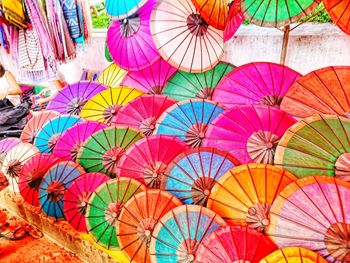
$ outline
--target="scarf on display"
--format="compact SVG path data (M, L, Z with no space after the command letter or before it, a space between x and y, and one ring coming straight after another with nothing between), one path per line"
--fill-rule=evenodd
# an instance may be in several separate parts
M65 20L67 23L69 31L71 38L75 39L80 37L82 34L81 29L79 24L79 20L78 9L76 0L60 0L60 2L63 12Z

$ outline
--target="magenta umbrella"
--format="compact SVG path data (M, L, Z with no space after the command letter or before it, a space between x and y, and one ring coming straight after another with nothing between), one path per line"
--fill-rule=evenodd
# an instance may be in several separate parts
M224 30L224 40L225 42L231 39L237 31L243 22L244 20L244 15L241 10L241 0L234 0L231 5L229 11Z
M149 0L146 4L139 9L136 13L122 20L112 22L107 33L107 41L108 49L113 60L117 65L126 70L131 71L135 71L143 69L153 64L159 57L159 55L152 38L150 31L150 15L157 1L158 0Z

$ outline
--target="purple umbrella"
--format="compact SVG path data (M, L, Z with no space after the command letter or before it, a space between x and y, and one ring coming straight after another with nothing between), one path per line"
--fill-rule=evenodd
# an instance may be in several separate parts
M5 158L8 152L14 147L18 144L21 143L21 140L17 138L7 138L0 141L0 166L2 165L3 161Z

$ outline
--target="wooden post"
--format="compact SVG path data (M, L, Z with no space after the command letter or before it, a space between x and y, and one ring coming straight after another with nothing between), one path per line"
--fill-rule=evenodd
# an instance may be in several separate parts
M280 64L284 65L286 60L287 51L288 47L289 36L290 32L290 26L288 25L289 26L285 26L283 30L284 31L282 47L280 60Z

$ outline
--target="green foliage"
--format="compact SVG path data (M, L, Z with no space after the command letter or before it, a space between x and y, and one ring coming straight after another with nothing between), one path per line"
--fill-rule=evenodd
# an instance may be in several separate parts
M108 28L110 21L110 19L104 11L103 13L102 13L95 17L93 16L92 18L93 28Z

